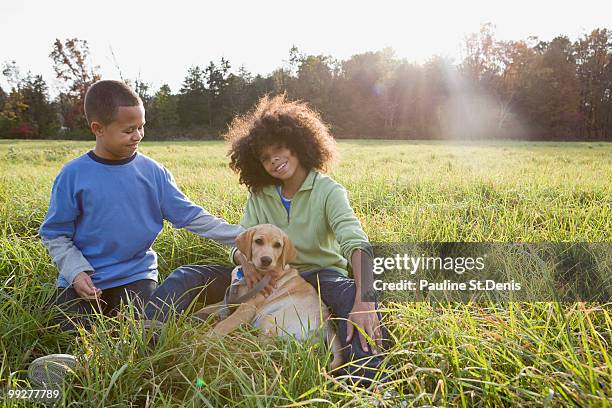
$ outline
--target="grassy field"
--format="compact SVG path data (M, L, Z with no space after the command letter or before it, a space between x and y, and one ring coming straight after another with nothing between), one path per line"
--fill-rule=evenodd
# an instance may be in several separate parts
M165 327L156 351L149 351L128 310L113 319L100 318L92 332L80 332L77 338L61 333L51 322L55 312L43 307L52 296L57 273L36 235L46 211L52 182L63 163L89 150L93 143L52 141L46 142L0 141L0 387L28 387L25 370L32 359L49 353L68 352L83 354L87 364L76 370L76 377L63 391L63 404L74 406L295 406L368 406L382 400L379 390L351 388L326 373L325 360L328 356L317 343L303 344L281 340L271 344L259 344L251 331L243 330L230 340L218 341L202 336L209 329L182 319ZM331 175L348 189L353 206L371 241L603 242L612 243L612 143L531 143L499 142L463 144L438 142L340 141L340 158ZM611 304L514 303L503 306L404 304L385 304L393 345L386 353L399 396L382 403L394 407L407 400L409 406L497 406L520 405L553 406L612 406ZM170 168L183 191L198 204L234 223L239 221L247 193L227 167L226 146L220 142L145 142L140 150ZM211 242L166 226L155 244L162 277L181 264L225 262L227 250Z

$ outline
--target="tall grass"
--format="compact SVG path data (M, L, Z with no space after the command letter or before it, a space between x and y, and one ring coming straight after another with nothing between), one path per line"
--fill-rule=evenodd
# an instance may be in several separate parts
M382 390L354 388L326 371L327 352L318 341L302 344L287 340L263 342L247 328L224 340L208 335L209 324L198 325L184 316L166 325L154 350L128 307L115 318L96 317L94 329L74 335L62 333L52 323L58 312L46 306L52 299L57 272L37 239L37 230L45 214L53 179L64 162L89 150L91 142L26 142L0 141L0 387L29 387L25 372L31 359L50 353L67 352L78 354L82 363L63 390L62 404L73 406L312 406L369 406L379 401L390 406L406 400L408 405L467 406L609 406L612 402L612 368L609 348L612 330L610 304L509 303L504 305L393 303L383 305L393 344L386 352L386 368L391 371L396 397L382 399ZM339 143L341 159L331 175L347 187L354 208L372 242L414 241L563 242L611 242L612 145L604 143L467 143L343 141ZM224 144L217 142L144 143L142 151L170 168L183 191L198 204L234 223L239 221L247 194L227 167ZM159 255L161 278L183 263L225 263L226 248L167 225L153 246Z

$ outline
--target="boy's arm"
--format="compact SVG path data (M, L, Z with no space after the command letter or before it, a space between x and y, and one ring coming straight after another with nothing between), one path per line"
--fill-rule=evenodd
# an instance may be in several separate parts
M94 270L78 248L74 245L73 238L75 231L75 221L81 213L73 189L71 175L63 169L54 181L48 211L39 231L42 243L47 249L52 259L59 269L59 273L69 284L73 283L75 277L82 272Z
M58 268L60 274L69 284L73 283L75 277L82 272L93 272L94 269L82 254L80 250L76 247L71 239L65 236L60 236L55 238L49 238L41 237L42 244L46 247L49 254Z
M214 216L203 209L188 225L187 224L184 228L189 231L196 234L216 241L228 245L234 245L235 238L245 229L241 226L227 223L225 220Z
M167 169L163 168L164 172L164 179L161 187L162 193L161 208L163 218L171 222L175 228L184 228L191 232L227 245L233 245L235 239L244 229L238 225L229 224L224 220L214 216L201 207L189 200L178 187L172 175Z

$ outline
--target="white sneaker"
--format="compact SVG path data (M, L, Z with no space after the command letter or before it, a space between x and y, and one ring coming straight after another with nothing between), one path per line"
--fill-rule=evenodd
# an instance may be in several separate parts
M75 356L67 354L52 354L35 359L29 366L28 371L28 377L35 387L50 388L61 386L68 372L72 372L78 362Z
M373 406L380 408L386 407L399 408L408 408L408 400L400 400L400 395L398 391L392 388L389 389L385 389L381 396L377 398L372 399L368 405Z
M408 402L405 400L398 400L399 398L399 393L395 390L385 390L382 397L384 401L388 404L392 404L386 406L399 407L405 408L408 406ZM382 406L384 405L379 405Z

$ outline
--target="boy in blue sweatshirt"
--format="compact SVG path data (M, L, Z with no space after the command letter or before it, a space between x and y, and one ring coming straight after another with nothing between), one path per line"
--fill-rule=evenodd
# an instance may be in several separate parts
M233 245L236 236L244 230L241 226L229 224L190 201L178 188L171 173L163 166L138 151L138 146L144 135L145 111L140 97L123 82L104 80L92 84L85 96L85 114L89 125L96 138L95 149L65 164L54 182L48 212L39 231L43 243L59 269L55 304L70 314L87 315L96 311L110 315L115 313L118 306L131 300L143 304L158 286L157 256L151 247L162 228L164 219L170 221L175 228L184 228L194 233L227 245ZM53 357L47 357L30 367L34 372ZM74 326L67 320L61 327L69 329Z

